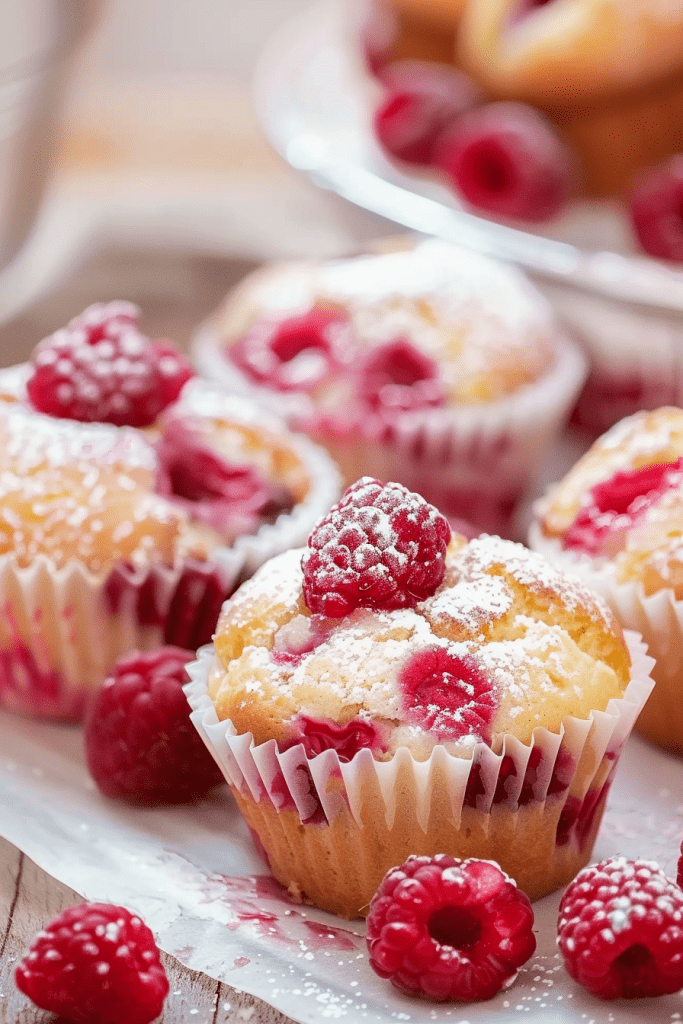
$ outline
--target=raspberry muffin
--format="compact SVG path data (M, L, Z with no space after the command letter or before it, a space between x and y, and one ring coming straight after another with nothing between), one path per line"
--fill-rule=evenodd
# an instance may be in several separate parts
M606 599L624 626L640 631L656 663L652 673L656 686L638 721L637 728L653 742L683 755L683 716L679 712L683 666L683 410L667 407L626 418L604 435L538 505L530 536L531 545L557 563L582 575L591 586Z
M294 437L244 399L230 399L193 378L186 360L166 343L151 343L136 327L137 310L125 302L92 308L38 346L31 364L0 371L0 595L3 611L0 627L0 705L31 715L75 720L118 656L132 649L151 650L166 642L194 650L211 637L223 600L255 567L275 553L304 540L313 523L338 493L336 473L327 456L304 438Z
M292 427L303 431L333 454L348 484L364 473L397 480L423 494L450 518L463 517L482 529L509 531L511 514L569 412L586 373L583 358L574 345L561 336L548 304L519 272L441 241L404 241L394 250L325 262L275 265L249 275L198 335L195 350L200 369L230 391L248 391L284 415Z
M529 104L549 119L568 141L580 162L582 191L591 196L623 195L635 177L643 170L683 150L683 4L677 0L652 6L627 0L576 0L572 4L518 0L365 0L363 44L371 68L391 83L393 69L408 61L432 62L441 68L464 70L481 91L481 99Z
M240 809L264 850L274 875L296 897L347 917L362 916L385 871L414 854L494 859L534 899L566 883L589 858L619 753L651 685L644 649L635 635L625 636L605 604L576 579L566 577L520 545L488 535L468 542L451 534L446 519L420 497L401 486L365 478L347 490L339 503L316 527L304 552L293 550L271 560L225 604L213 643L189 669L193 682L186 687L195 723L224 771Z

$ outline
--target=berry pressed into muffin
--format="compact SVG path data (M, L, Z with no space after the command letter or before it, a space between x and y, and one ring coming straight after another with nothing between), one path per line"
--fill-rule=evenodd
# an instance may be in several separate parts
M569 880L588 859L619 752L649 685L640 647L632 638L627 642L607 607L578 581L564 576L522 546L487 535L469 542L450 534L446 520L422 498L400 486L365 478L352 487L312 533L306 551L290 551L270 561L226 603L213 646L189 672L195 681L187 688L195 723L219 756L242 813L265 847L273 874L297 896L346 916L361 915L386 870L411 854L493 858L533 899ZM592 712L607 712L597 724Z
M348 485L364 473L397 480L422 494L448 516L468 519L480 528L504 532L514 508L567 415L584 378L584 363L577 349L562 336L546 301L520 272L439 240L400 240L378 252L324 262L294 263L266 267L247 277L196 337L196 357L203 371L229 391L252 391L332 453Z
M210 639L224 597L257 565L277 551L300 542L336 492L335 472L325 455L306 441L289 434L247 401L227 398L194 378L184 357L167 342L152 342L138 331L136 307L119 302L92 307L38 346L30 364L0 371L0 592L5 610L0 627L0 704L33 715L75 719L118 656L132 649L150 650L164 642L192 649Z
M601 593L625 627L639 629L656 663L652 673L657 685L638 722L638 729L661 745L683 754L683 718L676 713L680 702L680 680L683 669L683 409L668 407L626 418L604 435L539 504L530 536L532 546L563 566L581 574L597 592Z

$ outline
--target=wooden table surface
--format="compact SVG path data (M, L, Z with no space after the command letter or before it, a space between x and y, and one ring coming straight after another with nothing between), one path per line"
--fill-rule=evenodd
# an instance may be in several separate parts
M275 196L282 207L290 206L302 227L312 231L317 225L316 246L320 249L329 209L330 248L351 239L332 197L324 196L286 167L264 141L251 110L245 84L224 82L216 83L152 84L142 93L134 90L127 95L95 97L80 103L79 113L68 124L57 167L58 184L81 181L142 176L196 176L199 189L204 175L224 180L225 189L262 187L264 195ZM37 1024L58 1019L34 1007L13 985L13 968L33 935L63 908L80 900L78 894L51 878L11 844L0 838L0 1023L5 1024ZM261 1001L187 969L171 956L162 956L170 981L170 992L161 1021L165 1024L245 1024L288 1024L289 1019ZM59 293L40 303L22 321L25 337L12 324L13 345L10 362L25 356L31 331L59 301ZM305 250L305 238L291 238L293 251ZM208 282L207 297L216 284Z

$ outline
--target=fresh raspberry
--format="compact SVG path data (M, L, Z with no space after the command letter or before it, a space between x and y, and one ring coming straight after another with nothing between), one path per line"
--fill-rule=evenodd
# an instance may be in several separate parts
M183 385L194 374L188 361L166 341L153 342L139 332L137 325L138 309L127 301L92 305L62 329L40 342L32 356L33 372L27 383L28 396L35 409L53 416L87 422L103 422L140 427L152 424L163 409L176 399Z
M340 313L316 308L284 319L266 318L256 321L242 337L226 351L226 355L240 370L257 383L266 384L280 391L312 389L327 376L331 368L338 367L348 360L355 345L350 327Z
M436 144L441 134L466 110L472 106L476 93L472 82L460 72L432 63L413 60L392 62L380 71L380 77L389 90L374 114L374 132L379 142L389 155L408 163L428 166L432 163Z
M614 857L582 870L566 890L561 903L558 930L558 944L569 974L593 994L603 999L634 998L663 995L679 991L683 986L683 893L654 862Z
M572 183L573 162L565 145L549 122L533 108L514 103L493 103L467 112L440 138L433 162L443 171L454 187L472 206L503 217L535 221L543 221L555 215L568 199Z
M628 200L633 226L642 247L647 253L655 257L679 262L683 261L683 154L676 154L646 175L634 187Z
M499 704L498 689L491 678L484 674L472 659L455 656L442 647L432 646L416 652L406 663L399 678L399 686L403 695L406 716L408 721L432 733L438 741L456 740L466 735L489 742L490 736L490 724Z
M563 539L563 547L574 548L591 554L612 553L619 549L623 535L667 490L680 487L683 483L683 457L672 463L654 464L627 471L619 471L610 478L591 488L588 499Z
M189 718L190 709L182 688L187 679L185 665L195 657L192 653L175 647L166 647L152 653L132 653L119 660L93 701L86 719L84 735L88 769L101 792L110 797L121 797L141 804L180 803L200 797L222 780L222 776Z
M683 889L683 841L680 847L680 855L677 864L677 876L676 880L679 888Z
M445 392L439 377L438 364L406 339L399 338L372 348L361 365L359 377L359 390L361 398L374 410L386 413L399 412L445 404Z
M85 903L67 908L36 936L26 955L16 968L16 984L37 1006L63 1016L77 1024L148 1024L160 1015L169 985L152 932L139 917L124 908L104 903Z
M438 1001L453 1000L469 1001L490 999L502 988L512 983L519 969L534 953L537 944L533 932L534 914L528 899L494 862L474 859L462 860L441 853L433 857L411 856L403 865L388 872L372 900L367 921L367 939L370 965L380 977L389 979L400 991Z
M346 615L358 607L390 609L412 607L434 593L444 578L446 550L451 533L448 521L419 495L396 483L384 483L369 477L363 477L345 491L339 503L317 524L308 540L309 547L302 559L304 600L312 612L336 618Z

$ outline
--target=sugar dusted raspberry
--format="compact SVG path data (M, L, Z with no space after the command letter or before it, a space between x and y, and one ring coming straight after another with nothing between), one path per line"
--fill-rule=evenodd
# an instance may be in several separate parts
M634 470L617 472L609 479L594 486L589 493L588 499L563 539L563 547L575 548L591 554L607 553L612 554L618 550L625 530L629 529L667 490L680 486L683 482L683 457L672 463L647 465Z
M439 741L456 740L464 736L470 736L477 740L489 740L491 721L499 704L497 690L492 679L486 676L471 659L457 657L442 647L436 646L418 651L409 659L402 672L399 681L408 721L432 732Z
M573 179L573 163L566 147L550 123L537 111L522 104L508 103L493 103L473 110L463 115L440 139L433 162L444 172L458 192L475 207L503 217L535 221L542 221L555 215L568 199Z
M558 930L558 944L569 974L593 994L603 999L634 998L662 995L675 992L683 987L683 893L654 862L614 857L582 870L566 890L561 903Z
M474 102L475 90L471 81L458 71L430 62L407 60L392 63L380 71L380 77L389 90L374 114L374 132L381 145L390 155L408 163L427 166L432 163L437 142L444 130Z
M536 942L533 932L534 915L529 900L500 869L494 862L472 859L464 861L442 854L433 857L412 856L403 865L388 872L372 900L367 921L367 939L370 965L380 977L389 979L400 991L438 1001L469 1001L490 999L503 987L512 983L519 969L535 952Z
M69 907L38 933L25 957L16 968L16 984L37 1006L63 1016L76 1024L148 1024L160 1014L169 986L152 933L139 917L124 908L109 904L93 903Z
M194 374L188 362L169 342L153 342L139 332L137 325L138 309L129 302L113 302L91 306L62 329L40 342L32 356L33 371L27 383L27 394L34 408L49 415L86 422L102 422L139 427L150 425L168 405L176 399L183 385Z
M166 647L152 653L143 654L135 652L120 659L92 703L86 720L84 736L88 768L99 789L107 796L124 798L137 803L150 804L186 802L200 797L222 780L222 775L189 719L190 709L182 687L187 680L185 666L195 655L179 648Z
M359 390L361 397L373 410L388 413L406 411L432 406L436 407L445 405L445 392L439 377L438 364L406 339L399 338L372 348L362 363L359 373Z
M396 483L384 483L365 476L347 489L338 504L317 524L308 540L309 546L302 559L304 600L312 612L336 618L346 615L358 607L391 609L414 606L435 592L445 575L445 557L451 531L447 520L419 495Z
M331 368L340 366L349 359L349 353L354 349L354 341L350 327L340 313L315 308L306 312L281 319L270 317L256 321L242 337L226 351L226 357L251 379L260 384L266 384L280 391L312 389L327 376Z
M676 880L679 888L683 889L683 841L680 848L680 855L677 864L677 875Z
M683 154L677 154L647 174L633 188L629 202L631 217L636 234L644 250L654 257L679 262L683 261Z

